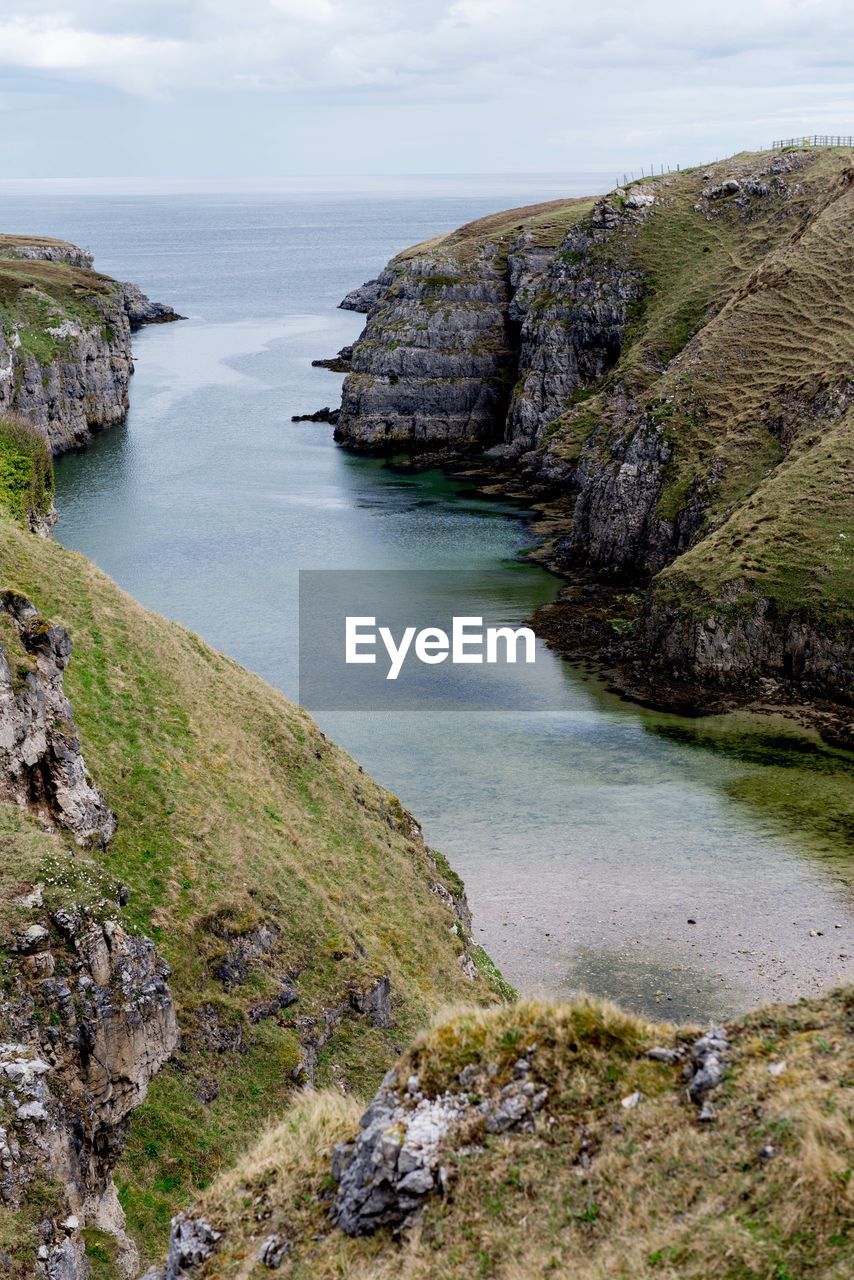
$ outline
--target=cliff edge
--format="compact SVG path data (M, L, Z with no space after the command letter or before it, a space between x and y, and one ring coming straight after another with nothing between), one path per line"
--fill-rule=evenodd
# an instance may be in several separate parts
M344 304L367 313L367 325L353 349L334 437L347 448L444 462L474 459L499 471L504 485L551 508L549 560L574 584L540 627L559 648L608 656L644 690L665 682L706 704L724 692L790 702L810 698L850 704L854 682L852 542L854 538L854 316L848 284L854 267L854 151L834 148L739 155L721 163L638 182L596 200L554 202L484 219L406 251Z
M129 380L133 371L131 332L142 325L177 320L181 317L164 304L150 302L135 285L121 283L94 270L92 256L87 251L63 241L46 238L0 235L0 415L17 415L39 428L54 455L87 444L93 432L120 423L127 413Z

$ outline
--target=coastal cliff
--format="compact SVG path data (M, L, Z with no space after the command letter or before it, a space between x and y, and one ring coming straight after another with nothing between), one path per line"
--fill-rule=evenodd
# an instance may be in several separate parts
M121 423L127 413L129 380L133 371L131 332L142 325L180 319L167 305L150 302L135 285L121 283L94 271L90 253L64 241L0 235L0 414L15 414L38 427L54 455L87 444L93 432Z
M854 152L841 148L740 155L714 165L631 184L597 200L555 202L490 217L408 250L342 305L367 312L366 328L353 348L334 437L347 448L445 462L478 459L507 487L536 501L555 503L548 559L592 598L599 594L609 659L637 670L652 665L680 685L748 695L763 687L783 700L808 696L848 701L854 684L851 487L854 482L854 317L848 285L854 265ZM577 594L543 621L545 633L567 651L590 651L590 633L584 641Z

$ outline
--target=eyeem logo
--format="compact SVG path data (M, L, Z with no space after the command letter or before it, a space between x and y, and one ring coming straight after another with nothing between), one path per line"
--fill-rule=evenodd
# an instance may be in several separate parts
M419 629L414 626L405 626L398 641L388 626L377 626L376 616L347 616L345 622L345 662L349 665L374 665L378 663L380 642L388 659L387 680L397 680L410 654L419 662L432 666L449 660L453 664L482 664L517 663L521 646L524 663L531 664L536 661L536 637L529 627L485 626L481 616L456 616L452 617L451 634L439 627L430 626Z
M498 570L301 570L299 606L299 697L302 705L315 713L328 711L433 712L552 709L556 700L555 680L561 678L530 622L540 604L554 598L554 579L532 575L511 563Z

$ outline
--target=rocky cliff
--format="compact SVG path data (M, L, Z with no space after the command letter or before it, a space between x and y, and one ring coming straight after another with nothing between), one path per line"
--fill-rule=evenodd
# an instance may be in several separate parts
M136 286L120 283L93 271L91 254L73 245L48 239L0 236L0 413L15 413L39 427L54 454L85 445L95 431L120 423L128 410L128 383L132 373L131 330L137 326L180 319L169 307L149 301Z
M377 279L347 298L344 305L367 313L366 329L354 346L334 436L344 447L449 460L485 454L519 493L562 501L566 514L551 549L552 563L568 574L622 587L638 604L620 623L625 657L643 655L680 680L749 691L763 678L778 682L782 696L850 697L854 674L851 640L852 394L854 319L847 282L854 264L854 154L847 149L742 155L709 167L636 183L593 202L560 202L487 218L399 255Z
M55 825L72 834L80 845L106 844L115 831L115 819L88 775L64 686L64 673L72 651L68 631L45 620L28 600L9 590L0 594L0 799L11 801L37 814L46 825Z
M119 919L128 892L61 839L68 834L78 846L103 848L115 832L115 819L88 774L63 682L72 646L67 631L44 620L28 600L8 590L0 598L0 839L4 852L0 881L0 1254L6 1276L50 1280L87 1280L86 1234L100 1233L119 1276L137 1275L137 1249L126 1234L113 1176L133 1111L143 1102L151 1079L178 1046L178 1028L167 968L147 938L128 931Z

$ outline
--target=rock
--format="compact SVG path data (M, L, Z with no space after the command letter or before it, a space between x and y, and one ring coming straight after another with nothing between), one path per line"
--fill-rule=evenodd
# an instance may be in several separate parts
M50 938L49 930L40 924L33 924L26 929L19 939L17 949L24 954L30 954L46 950L49 944Z
M339 410L327 406L311 413L305 414L296 414L291 417L291 422L299 422L306 421L320 423L336 424L339 417Z
M167 323L187 318L177 314L174 309L165 304L151 301L137 285L125 282L122 286L124 307L132 330L146 325Z
M344 373L349 372L351 366L353 351L353 345L344 345L334 357L322 359L316 359L311 362L313 367L318 367L327 369L334 372Z
M28 600L7 590L0 595L0 610L13 622L28 669L23 682L14 677L9 657L17 666L20 660L0 646L0 796L29 809L43 819L72 833L80 844L106 844L115 830L115 818L89 777L74 724L71 708L64 694L64 673L71 654L71 638L63 628L49 624ZM42 940L30 950L41 948L46 931L36 924L27 933Z
M691 1048L691 1073L688 1085L688 1094L692 1101L701 1106L700 1119L706 1120L714 1118L713 1108L704 1115L707 1105L706 1095L716 1089L723 1079L723 1059L729 1048L728 1039L724 1028L716 1027L697 1039Z
M444 1148L453 1146L455 1132L464 1121L479 1123L486 1132L500 1134L533 1129L549 1094L530 1080L528 1071L510 1081L496 1096L491 1095L474 1105L466 1094L446 1092L434 1098L424 1096L417 1076L411 1077L403 1094L393 1087L394 1074L390 1073L360 1120L361 1130L354 1143L339 1144L332 1153L332 1172L339 1188L330 1215L334 1223L351 1236L369 1234L382 1226L400 1231L428 1194L444 1190L448 1178L441 1161ZM496 1075L495 1064L477 1064L460 1069L459 1078L466 1088L478 1081L486 1086Z
M671 1064L679 1061L682 1055L678 1049L670 1049L662 1047L655 1047L648 1050L645 1056L651 1060Z
M284 978L281 983L279 991L272 999L260 1003L249 1008L247 1016L251 1024L256 1024L277 1014L297 1002L299 998L295 985L290 979Z
M16 1114L18 1119L24 1121L43 1121L47 1119L47 1113L43 1104L39 1101L32 1101L17 1108Z
M645 209L655 203L655 197L653 193L644 191L642 187L638 187L633 189L625 198L625 206L631 209Z
M43 237L8 236L3 235L3 243L0 247L0 257L11 257L23 260L57 262L83 270L90 270L93 265L93 255L88 250L64 241Z
M289 1248L287 1240L280 1233L274 1233L264 1238L259 1247L257 1256L260 1264L270 1269L279 1269Z
M623 1108L628 1110L637 1108L643 1097L642 1093L637 1091L621 1100L621 1104Z
M732 196L741 191L741 183L735 179L728 179L718 185L707 189L703 191L703 196L708 200L713 201L718 200Z
M409 1110L394 1091L384 1085L362 1117L362 1130L345 1159L340 1152L332 1165L342 1174L330 1217L349 1235L369 1234L381 1226L400 1228L417 1206L419 1199L434 1187L439 1159L439 1145L454 1123L469 1108L468 1100L459 1095L445 1095L434 1100L424 1099Z
M773 1078L778 1078L786 1071L786 1063L783 1061L772 1063L768 1065L768 1074Z
M165 1273L165 1280L180 1280L194 1269L204 1264L212 1255L221 1235L203 1218L194 1219L182 1212L172 1220L168 1255Z
M136 1248L124 1233L124 1218L112 1178L132 1112L144 1099L151 1078L179 1044L173 998L166 982L169 973L147 938L129 935L118 921L94 921L81 912L62 911L63 926L53 937L63 976L38 977L32 973L32 960L54 959L52 951L12 954L7 985L0 999L0 1025L13 1027L17 1038L0 1044L0 1115L13 1117L11 1125L0 1131L0 1196L12 1211L26 1204L33 1176L50 1177L64 1211L56 1214L61 1228L48 1223L33 1274L43 1280L83 1280L90 1275L81 1233L88 1226L111 1233L119 1243L118 1260L121 1276L137 1275ZM42 948L52 935L41 925L35 944Z
M340 309L349 310L367 314L377 302L383 290L383 285L381 279L374 279L349 292L338 305Z
M256 926L243 932L235 932L226 924L213 923L210 927L214 934L228 943L229 947L225 954L218 959L212 968L213 976L221 982L226 991L244 983L259 960L272 951L279 933L278 925L263 921Z
M392 1021L390 978L386 975L376 980L366 991L353 990L350 994L350 1002L353 1009L363 1016L368 1016L376 1027L391 1027Z

